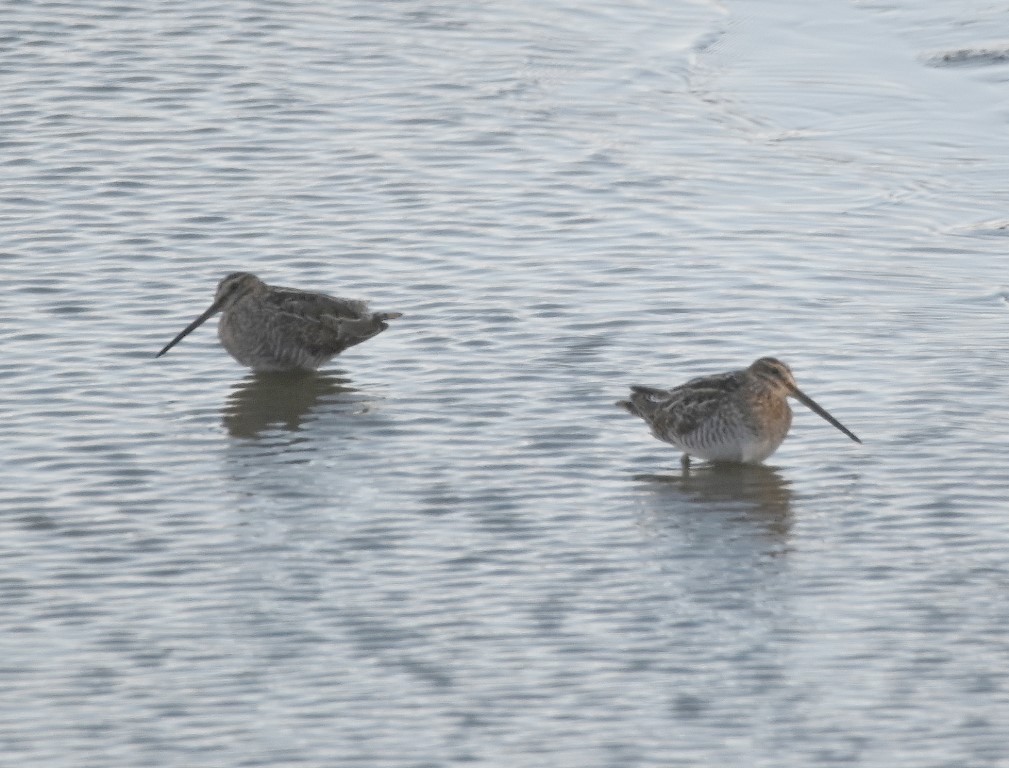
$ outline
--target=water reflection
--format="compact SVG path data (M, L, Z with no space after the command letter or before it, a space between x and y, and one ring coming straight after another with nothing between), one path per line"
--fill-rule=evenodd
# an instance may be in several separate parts
M716 510L741 512L750 520L761 522L775 536L785 537L792 526L790 482L784 479L775 469L762 465L732 464L703 464L683 469L680 475L635 475L634 479L648 484L658 502L665 507L672 505L697 504Z
M336 372L324 373L251 373L237 385L229 396L222 410L222 423L232 437L255 438L264 430L278 427L291 431L299 430L310 412L325 398L358 391L350 385L350 380Z

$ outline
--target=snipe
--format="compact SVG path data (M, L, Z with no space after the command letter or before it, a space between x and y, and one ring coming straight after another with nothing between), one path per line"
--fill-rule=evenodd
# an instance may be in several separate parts
M786 398L794 397L856 442L862 441L799 389L788 366L775 358L765 357L757 360L746 369L695 378L668 390L633 385L630 399L616 403L635 415L640 416L649 426L654 436L679 448L683 453L683 464L688 464L691 456L717 462L759 463L772 454L786 437L792 421L792 412Z
M213 303L155 356L160 357L217 312L222 313L218 328L218 336L223 346L236 361L257 371L313 371L348 348L364 341L387 329L387 321L401 317L397 312L371 312L364 301L333 297L325 294L268 285L251 273L237 272L224 277L218 285Z

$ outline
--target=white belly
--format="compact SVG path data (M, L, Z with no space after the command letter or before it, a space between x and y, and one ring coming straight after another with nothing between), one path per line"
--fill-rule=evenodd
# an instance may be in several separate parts
M709 444L699 443L694 444L689 441L676 441L675 444L686 453L692 456L714 462L753 463L760 463L776 451L783 440L777 439L759 438L752 436L748 436L722 442L713 442Z

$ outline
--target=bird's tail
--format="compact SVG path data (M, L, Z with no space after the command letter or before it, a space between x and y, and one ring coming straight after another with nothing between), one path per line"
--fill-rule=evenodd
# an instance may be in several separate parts
M615 402L616 406L623 408L631 414L636 416L640 416L640 414L632 401L628 400L619 400Z
M668 395L666 391L661 389L637 385L631 387L632 392L630 399L617 401L616 405L623 408L633 415L638 416L647 420L659 405L659 401Z
M360 317L352 318L325 315L320 319L323 324L335 332L335 341L341 350L367 340L387 329L389 325L384 321L401 317L403 313L391 312L387 313L378 312Z

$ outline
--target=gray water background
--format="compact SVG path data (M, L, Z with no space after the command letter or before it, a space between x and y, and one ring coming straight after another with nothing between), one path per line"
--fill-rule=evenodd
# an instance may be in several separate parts
M158 2L2 3L0 7L0 437L0 764L23 766L811 766L1009 766L1009 475L1006 252L1009 241L1009 4L966 0L637 2ZM766 353L786 359L802 387L865 440L859 447L800 406L789 439L764 467L680 471L677 454L612 405L632 382L659 386L744 365ZM209 323L159 361L151 356L210 302L217 279L240 268L271 282L357 297L406 315L388 331L298 382L250 375L222 351Z

